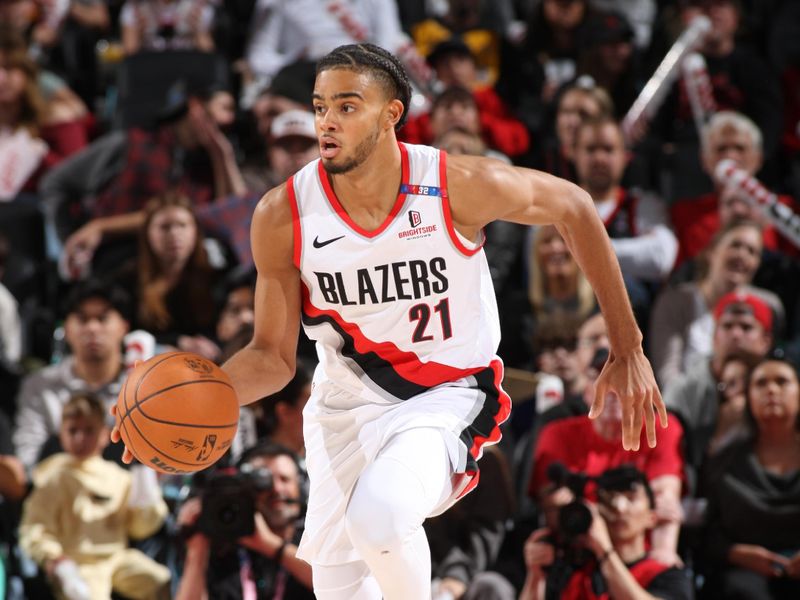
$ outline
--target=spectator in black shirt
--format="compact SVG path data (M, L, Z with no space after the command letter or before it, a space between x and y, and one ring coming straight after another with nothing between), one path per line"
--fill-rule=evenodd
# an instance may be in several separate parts
M747 415L754 431L752 438L732 446L711 462L704 482L708 493L706 556L709 563L711 597L729 600L788 600L800 597L800 409L800 385L795 367L779 358L767 357L751 371L747 386Z

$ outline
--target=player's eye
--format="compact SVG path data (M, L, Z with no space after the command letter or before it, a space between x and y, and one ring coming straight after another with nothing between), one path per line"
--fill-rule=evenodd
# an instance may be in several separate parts
M325 111L324 106L320 105L315 105L314 107L314 111L318 114L321 114Z
M354 106L350 104L346 104L341 107L342 112L349 113L353 112L355 110L355 106Z

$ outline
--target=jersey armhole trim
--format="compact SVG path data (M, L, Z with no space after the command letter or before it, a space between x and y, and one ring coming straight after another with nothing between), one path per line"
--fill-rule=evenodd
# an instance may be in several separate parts
M300 220L298 203L294 187L294 175L287 180L287 188L289 199L290 208L292 213L293 243L293 264L300 270L302 245Z
M457 250L465 256L470 257L479 252L482 248L485 242L485 235L482 229L480 233L481 237L481 241L472 248L468 247L462 239L463 237L455 229L450 208L449 194L447 185L446 162L446 152L439 149L439 183L442 205L442 209L446 228L450 238Z

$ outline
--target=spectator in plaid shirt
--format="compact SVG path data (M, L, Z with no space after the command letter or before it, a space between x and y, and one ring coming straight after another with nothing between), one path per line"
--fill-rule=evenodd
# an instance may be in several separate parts
M230 195L244 195L246 189L231 146L210 113L202 92L192 91L179 84L170 90L165 108L159 116L159 125L153 132L135 128L109 133L55 169L42 182L41 191L50 220L56 221L56 216L70 213L69 218L88 221L73 232L63 218L56 223L60 235L66 239L64 250L70 272L85 271L100 244L110 238L122 236L133 236L143 223L142 207L151 198L169 190L177 190L192 198L197 206L210 204L213 199ZM78 199L78 204L66 206L72 199Z

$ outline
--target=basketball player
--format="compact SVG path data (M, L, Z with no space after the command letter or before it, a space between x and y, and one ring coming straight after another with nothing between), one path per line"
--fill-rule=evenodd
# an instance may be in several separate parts
M253 215L251 239L258 272L254 339L224 365L243 405L278 391L293 376L299 321L317 344L320 365L314 377L312 394L303 414L310 493L305 533L298 549L284 548L280 557L294 554L312 564L315 594L322 600L414 600L430 598L430 556L422 521L443 511L476 485L482 446L500 440L499 424L508 417L510 400L500 388L504 369L495 354L499 339L498 311L482 246L482 227L498 218L525 224L555 223L595 289L609 327L612 353L600 377L592 417L600 413L606 392L618 393L624 406L623 447L637 450L644 420L649 445L655 445L655 406L665 427L666 414L630 308L615 255L589 196L565 180L480 157L447 157L434 148L399 144L394 133L404 123L410 95L408 79L396 58L376 45L341 46L320 60L313 98L321 157L264 196Z

